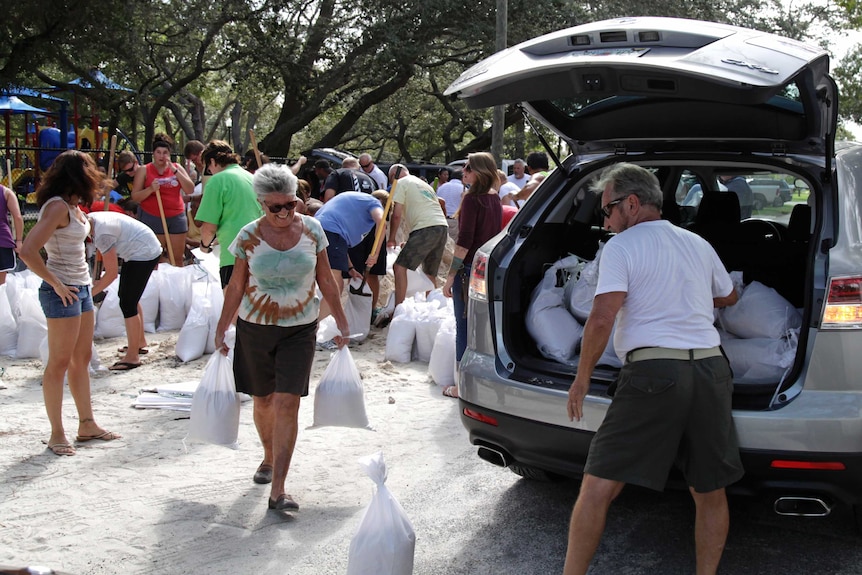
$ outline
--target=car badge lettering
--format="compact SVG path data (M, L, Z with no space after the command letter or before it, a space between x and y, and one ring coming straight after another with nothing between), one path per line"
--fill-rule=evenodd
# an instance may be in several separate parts
M755 64L741 60L726 58L721 60L724 63L748 68L749 69L769 74L775 75L779 74L779 71Z

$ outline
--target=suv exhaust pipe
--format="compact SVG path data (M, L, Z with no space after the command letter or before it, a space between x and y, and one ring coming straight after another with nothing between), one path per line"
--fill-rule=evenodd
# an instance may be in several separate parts
M477 453L478 457L494 465L505 468L509 466L513 459L508 453L501 449L485 446L479 446Z
M825 500L818 497L790 496L780 497L775 500L773 508L776 514L783 516L808 517L826 517L831 513L833 506Z

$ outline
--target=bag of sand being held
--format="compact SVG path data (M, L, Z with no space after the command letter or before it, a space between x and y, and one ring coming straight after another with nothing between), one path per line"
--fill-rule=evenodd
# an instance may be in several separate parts
M348 347L344 346L332 354L330 362L323 374L315 391L313 427L329 426L369 428L369 423L366 413L362 380Z
M201 442L237 448L241 396L236 392L233 370L233 349L235 342L235 328L231 327L225 334L225 343L231 349L227 357L219 351L213 353L206 366L201 380L194 392L190 412L189 430L184 442Z
M363 458L359 462L364 471L376 483L376 491L350 544L347 571L347 575L410 575L413 571L415 544L415 533L412 525L401 506L385 485L387 473L382 451Z

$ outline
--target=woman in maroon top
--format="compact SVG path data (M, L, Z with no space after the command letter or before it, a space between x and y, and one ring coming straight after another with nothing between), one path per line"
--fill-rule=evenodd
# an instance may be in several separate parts
M188 229L184 195L189 196L193 193L194 183L182 166L171 161L173 141L167 134L159 133L154 136L152 162L136 168L131 197L139 206L138 218L153 230L165 249L169 240L174 259L173 265L182 266L184 259L185 241ZM160 197L168 230L164 230L157 197Z
M460 362L466 348L467 336L466 302L468 293L470 269L474 255L478 248L500 232L502 228L502 207L500 198L497 192L497 169L493 155L486 152L470 154L463 168L463 183L469 187L463 197L456 217L459 229L451 267L443 291L444 295L453 299L456 322L456 362ZM443 393L448 396L457 397L457 386L448 386Z

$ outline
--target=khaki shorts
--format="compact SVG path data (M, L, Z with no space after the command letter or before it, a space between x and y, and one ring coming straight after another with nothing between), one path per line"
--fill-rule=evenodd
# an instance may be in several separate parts
M683 473L689 486L702 493L722 488L740 479L743 474L737 438L731 412L732 374L726 358L719 356L694 361L658 359L628 363L621 370L616 391L605 418L592 442L584 472L599 477L659 490L664 488L671 467L676 464Z
M424 273L431 276L437 276L448 236L448 226L432 226L411 232L406 243L396 259L395 264L414 270L421 264Z

